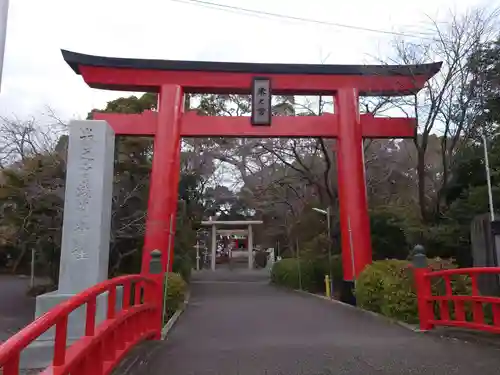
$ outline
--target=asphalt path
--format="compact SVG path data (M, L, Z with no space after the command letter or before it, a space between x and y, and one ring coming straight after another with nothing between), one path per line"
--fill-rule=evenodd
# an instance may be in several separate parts
M414 332L385 320L352 308L295 292L285 290L269 285L267 273L221 271L214 273L206 271L195 275L191 288L191 299L186 309L164 342L152 344L142 360L127 368L129 374L216 375L282 374L297 375L345 374L354 375L379 374L390 375L420 374L431 375L496 375L500 373L500 350L496 348Z
M29 287L29 277L24 277L16 275L0 275L0 342L5 340L28 324L34 319L35 307L35 298L27 296L26 293Z

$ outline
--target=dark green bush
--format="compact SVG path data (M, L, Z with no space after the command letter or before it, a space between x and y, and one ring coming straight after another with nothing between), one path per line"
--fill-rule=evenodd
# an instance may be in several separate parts
M337 255L332 255L331 260L331 273L334 285L339 284L343 281L343 272L341 255L339 254ZM323 260L323 264L328 265L328 260ZM328 267L326 267L326 271L324 275L328 273Z
M303 289L308 290L313 285L312 274L308 269L308 264L302 260L300 263L297 259L289 258L276 262L273 266L271 273L271 280L273 283L295 289L300 289L301 285ZM299 277L299 268L301 273L300 278Z
M356 282L356 296L358 305L368 310L380 313L393 318L410 323L418 323L418 314L416 294L412 269L410 261L394 260L383 260L374 262L363 271ZM470 279L466 276L456 275L451 280L453 293L470 295ZM436 258L429 260L429 269L436 270L457 268L453 261ZM434 295L445 295L445 286L443 278L434 278L432 282L432 291Z
M328 269L328 259L311 259L303 261L307 266L303 267L306 272L310 272L311 284L304 288L306 290L315 293L320 292L324 292L325 288L325 275L329 274Z
M183 255L176 255L174 259L174 261L172 265L172 271L181 275L185 282L189 282L191 277L192 267L192 262L189 256L190 255L185 254Z
M289 258L276 262L273 266L271 273L271 280L273 283L295 289L299 289L302 285L302 289L314 293L324 293L325 289L324 278L328 273L328 258L308 259L301 259L300 262L296 259ZM332 275L334 286L342 281L342 268L341 259L339 255L332 256ZM300 270L300 280L299 277L299 268Z
M334 289L339 286L343 279L343 275L341 257L340 255L333 255L331 259L331 272L329 272L329 262L328 257L317 258L306 261L310 263L310 268L308 268L312 273L313 285L308 290L312 292L318 292L325 293L325 275L332 275L332 282Z

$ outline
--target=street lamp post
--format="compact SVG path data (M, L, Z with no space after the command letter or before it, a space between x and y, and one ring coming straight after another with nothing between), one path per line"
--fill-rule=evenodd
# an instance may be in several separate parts
M485 169L487 184L488 198L489 202L490 220L492 224L495 220L495 217L492 192L491 175L489 163L488 146L486 135L484 130L482 133L482 140L484 153ZM496 266L499 266L500 260L500 236L494 232L494 250L496 258ZM500 286L500 275L498 275L498 282ZM494 137L500 134L498 133L492 135Z
M199 271L200 269L200 250L199 252L201 245L200 247L200 242L197 238L196 245L194 246L196 249L196 270Z
M331 236L331 215L330 206L325 210L317 208L311 208L315 211L318 212L327 216L327 224L328 246L328 256L329 268L330 290L332 294L333 292L333 288L332 269L331 248L331 241L332 243Z
M491 221L494 221L495 219L492 192L491 177L489 163L487 139L484 131L482 134L482 139L484 152L485 168L487 183L488 194L489 202L489 208Z

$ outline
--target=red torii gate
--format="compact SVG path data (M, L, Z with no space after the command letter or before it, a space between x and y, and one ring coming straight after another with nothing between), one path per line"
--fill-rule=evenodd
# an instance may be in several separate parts
M73 70L92 88L127 91L155 92L159 94L159 112L148 111L138 115L101 113L94 113L95 120L106 120L118 135L154 136L154 151L142 267L142 272L146 274L150 251L161 249L163 269L167 269L168 249L172 260L180 164L180 137L202 137L215 136L238 137L314 137L337 138L338 183L344 280L350 284L372 259L362 143L362 138L407 138L416 135L415 120L408 118L377 118L359 113L359 96L399 96L413 94L422 89L426 81L439 71L441 63L414 65L321 65L226 63L115 58L85 55L63 50L63 57ZM261 77L268 79L272 86L272 95L331 95L334 99L334 114L312 117L273 116L269 126L253 126L249 117L221 117L199 116L193 112L184 113L183 93L250 94L254 80Z

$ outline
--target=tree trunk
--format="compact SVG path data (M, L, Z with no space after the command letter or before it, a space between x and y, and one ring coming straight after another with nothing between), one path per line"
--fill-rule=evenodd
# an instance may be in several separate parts
M20 253L14 262L13 267L12 265L11 273L14 274L16 273L27 251L27 247L24 243L21 248L21 252Z

